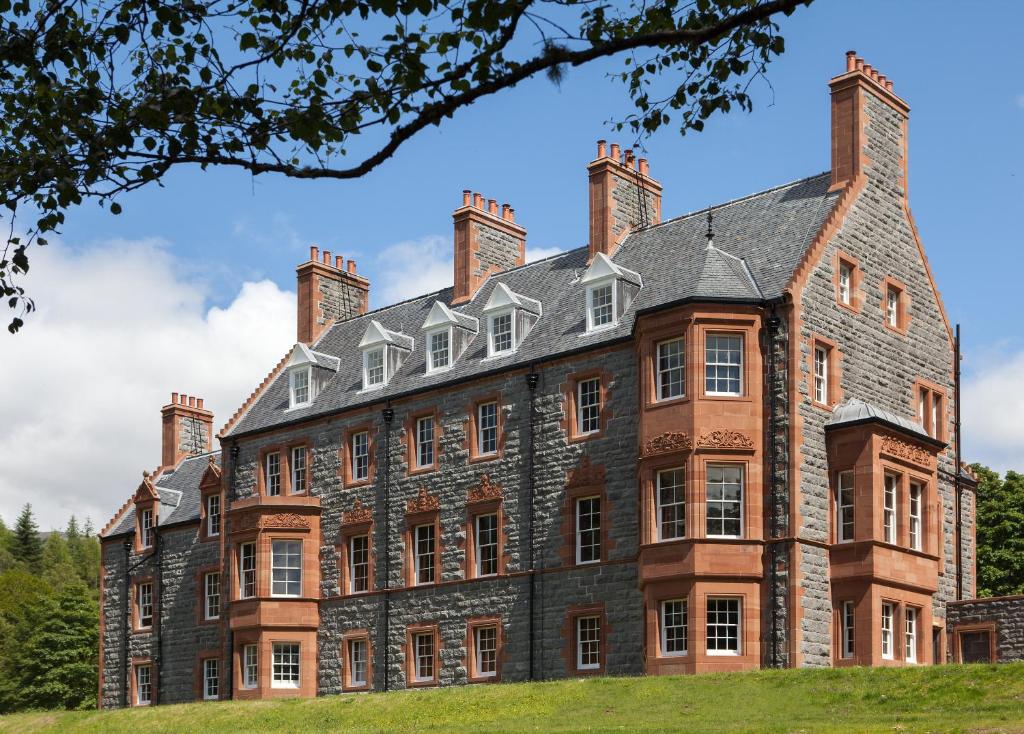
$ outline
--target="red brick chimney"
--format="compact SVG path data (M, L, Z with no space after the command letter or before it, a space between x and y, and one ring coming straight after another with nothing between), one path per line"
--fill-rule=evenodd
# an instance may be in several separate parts
M297 267L297 341L312 345L334 323L366 313L368 306L369 281L356 273L356 262L350 259L346 264L342 256L336 256L332 264L331 251L324 250L320 261L318 247L310 246L310 260Z
M600 139L597 144L597 158L588 165L589 183L589 261L599 252L611 256L629 231L660 222L662 185L649 176L649 165L646 159L636 159L631 149L621 153L619 144L610 145L610 155L606 149L606 141Z
M857 56L855 51L848 51L846 55L846 72L830 80L831 98L831 168L833 189L841 188L858 177L871 164L871 156L867 153L868 141L866 130L869 123L869 103L874 100L887 106L896 114L899 124L899 149L897 153L902 159L902 167L906 167L906 125L909 114L909 105L893 93L893 82Z
M500 211L496 200L491 199L485 204L483 195L463 190L463 205L454 211L454 288L453 305L470 301L490 274L504 271L525 263L526 229L515 223L514 211L509 204L502 204Z
M184 457L205 453L211 450L211 442L213 434L213 413L203 407L203 399L175 392L171 394L171 403L162 407L162 451L161 466L165 468L175 467Z

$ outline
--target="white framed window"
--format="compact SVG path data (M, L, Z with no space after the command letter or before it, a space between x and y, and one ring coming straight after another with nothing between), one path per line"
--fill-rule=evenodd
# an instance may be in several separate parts
M254 644L249 644L244 646L243 650L242 681L242 687L248 689L256 688L258 684L258 646Z
M272 540L272 564L271 595L277 597L296 597L301 596L302 556L302 542L298 540Z
M889 285L886 294L886 317L888 325L894 328L898 328L899 324L899 308L900 294L899 290Z
M685 537L685 467L679 467L657 471L655 492L656 496L658 541L674 540Z
M658 400L665 400L685 396L685 343L683 337L661 342L657 346L657 394Z
M220 534L221 524L221 498L219 494L212 494L207 497L206 515L207 523L207 532L208 536L216 536Z
M367 389L384 385L386 381L385 364L385 347L381 346L376 348L366 349L363 353L363 389Z
M265 487L267 496L277 496L281 494L281 458L279 452L271 452L266 455L265 460Z
M354 687L367 685L368 662L367 655L367 640L363 639L354 639L348 641L349 685Z
M436 536L435 524L418 525L414 530L414 571L416 584L432 584L435 580Z
M433 466L434 462L434 416L425 416L416 420L415 431L415 460L417 468L421 468Z
M934 393L932 397L931 428L931 436L938 438L940 435L940 420L942 413L942 399L941 395Z
M892 544L897 544L897 516L896 505L897 489L899 478L897 475L886 473L884 478L883 505L883 520L884 538L885 542Z
M814 398L816 402L823 404L828 404L828 382L829 354L827 348L820 346L814 346Z
M515 322L513 310L489 315L488 343L489 349L489 356L495 356L513 351L515 343Z
M498 407L496 402L487 402L477 406L477 446L479 455L496 454L498 447Z
M737 598L710 598L707 602L707 630L706 639L708 655L739 655L741 651L740 637L741 625L741 601Z
M216 658L208 658L203 660L203 696L204 700L217 700L219 697L219 660Z
M917 609L912 607L904 607L904 625L905 629L904 642L904 660L909 663L917 663L917 628L918 616Z
M477 677L494 677L497 673L497 626L479 626L474 628L474 640L476 671Z
M925 418L928 390L924 388L919 388L918 413L919 411L919 423L925 428Z
M415 652L415 660L414 681L419 682L433 681L435 675L434 644L434 632L422 632L414 635L413 640Z
M369 435L367 431L363 431L352 434L351 439L351 474L353 481L362 481L369 478Z
M307 405L312 401L311 380L311 367L307 366L290 370L289 375L290 401L290 407L295 408Z
M152 667L149 665L139 665L135 667L136 689L136 700L135 702L137 706L146 706L151 704L152 700Z
M854 471L843 471L838 473L837 480L836 506L837 512L836 524L837 538L839 542L848 542L854 540L855 525L854 484Z
M601 501L599 496L579 498L576 502L576 564L595 563L601 561Z
M580 381L577 385L577 428L580 435L592 434L601 431L601 420L600 416L601 406L601 383L600 378L592 378Z
M894 659L893 640L894 605L883 601L881 609L881 635L882 657L884 659L890 660Z
M606 282L588 287L586 292L587 302L587 330L591 331L614 326L616 321L615 286L614 282Z
M662 601L661 606L661 618L660 633L661 655L666 656L682 656L688 654L688 618L687 601L683 599Z
M154 606L153 601L153 584L148 582L138 584L137 589L137 606L138 628L147 628L152 627L153 623Z
M211 572L204 575L204 619L209 620L214 620L219 618L221 605L220 584L220 572Z
M291 449L291 464L290 468L291 478L291 494L297 494L305 492L307 479L307 451L305 447L295 447Z
M369 590L369 535L360 535L349 538L349 561L350 593L362 593Z
M431 372L448 368L451 364L451 342L450 329L442 330L428 333L428 350L427 371Z
M496 513L480 514L474 518L475 527L474 529L476 572L477 577L494 575L498 573L498 517Z
M853 601L844 601L842 605L842 641L841 656L845 659L850 659L854 657L855 653L855 606Z
M140 544L143 549L151 548L154 542L153 521L154 516L152 509L145 509L141 511L140 526Z
M601 653L601 625L599 616L581 616L576 619L576 626L577 670L600 669Z
M706 535L710 537L742 537L743 506L743 468L735 464L709 464L706 468Z
M271 688L299 688L300 682L300 645L296 643L273 643L272 675Z
M922 508L922 502L923 488L921 484L916 482L911 482L909 488L909 533L910 547L915 550L922 551L922 531L923 527Z
M852 266L848 263L841 261L839 267L839 301L845 305L851 305L852 299L852 277L853 275Z
M251 598L256 596L256 544L253 542L246 542L239 545L239 586L240 598Z
M708 334L706 338L705 373L705 393L710 396L738 396L742 394L743 384L742 376L743 366L743 339L742 335Z

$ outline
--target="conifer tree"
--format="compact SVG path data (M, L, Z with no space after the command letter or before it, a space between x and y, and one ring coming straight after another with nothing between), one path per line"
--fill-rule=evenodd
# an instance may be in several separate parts
M18 518L15 526L12 553L16 561L25 565L28 570L36 573L40 572L42 564L42 542L39 537L38 528L32 512L31 504L26 504Z
M0 573L1 573L13 567L15 563L14 557L11 550L13 543L13 533L9 530L0 516Z

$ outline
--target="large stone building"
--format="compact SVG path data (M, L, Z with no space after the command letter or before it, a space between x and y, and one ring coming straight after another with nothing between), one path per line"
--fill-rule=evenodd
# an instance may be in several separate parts
M103 531L100 705L107 707L211 698L259 698L603 674L658 674L777 667L926 664L945 660L950 641L946 604L974 591L974 479L955 462L954 338L907 204L907 106L884 77L850 53L845 72L831 80L832 170L691 214L663 220L660 187L645 161L602 141L589 165L589 246L525 265L525 231L510 208L467 191L454 216L454 287L369 312L367 282L351 264L317 251L298 270L298 341L218 434L220 450L212 454L213 417L198 400L175 394L163 411L163 458Z

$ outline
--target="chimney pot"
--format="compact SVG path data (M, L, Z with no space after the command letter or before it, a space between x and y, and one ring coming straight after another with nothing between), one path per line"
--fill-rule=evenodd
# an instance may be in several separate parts
M509 210L509 221L514 223L515 219L515 209L510 207Z
M186 405L187 403L188 397L185 393L180 393L179 396L179 404L182 405Z
M502 204L502 219L507 220L509 219L510 209L511 211L511 207L508 203Z
M606 141L602 139L597 141L597 158L600 159L606 157Z
M625 152L625 164L629 167L634 167L634 154L632 149L627 149Z
M862 58L858 57L856 59L856 63L855 67L857 71L862 71L864 67L864 63Z
M498 213L498 205L497 201L493 199L488 199L488 209L489 213L496 216Z
M343 269L344 262L344 258L340 255L335 255L335 268L339 270Z
M204 400L202 398L198 398L196 407L200 409L203 409Z
M611 143L611 158L615 160L616 162L620 162L620 146L616 143Z
M331 261L331 252L325 249L323 252L323 264L329 266Z
M872 73L872 66L869 64L864 63L862 69L863 72L870 77Z
M189 399L189 407L195 407L196 403L196 400L194 396L190 396Z
M178 393L176 392L172 392L171 395L171 404L176 404L178 401Z
M347 272L354 274L356 273L356 262L350 258L347 263Z
M484 199L482 195L478 193L473 194L474 207L479 209L483 209Z
M318 260L318 247L314 245L310 247L310 261L314 261L314 262Z
M889 91L893 91L893 81L888 79L887 79L885 83L886 89Z
M639 161L639 169L641 174L645 176L649 176L649 163L647 159L641 158Z
M853 72L856 68L856 52L853 50L851 50L846 53L847 72Z
M471 195L472 195L470 190L467 189L462 191L463 197L463 206L471 206Z
M161 408L162 435L161 444L161 466L167 468L175 467L185 458L191 455L210 451L213 431L213 417L204 407L204 399L177 392L171 392L171 405ZM197 432L190 431L196 421L203 427Z

